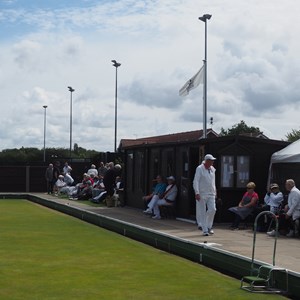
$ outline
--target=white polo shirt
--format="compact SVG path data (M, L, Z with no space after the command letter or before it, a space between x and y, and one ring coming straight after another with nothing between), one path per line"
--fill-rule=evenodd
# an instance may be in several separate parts
M212 166L210 168L206 169L203 163L197 167L196 170L193 182L193 186L195 193L195 194L199 194L201 196L216 196L215 175L215 173L216 169Z

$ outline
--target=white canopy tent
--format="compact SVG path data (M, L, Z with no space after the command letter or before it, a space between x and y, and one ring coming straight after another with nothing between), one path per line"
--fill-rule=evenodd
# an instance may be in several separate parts
M273 163L282 163L286 162L287 163L300 162L300 140L297 140L286 147L279 151L274 153L271 158L271 166L272 164Z
M274 153L271 157L269 170L268 183L277 181L278 184L283 183L286 179L291 178L300 183L300 140L297 140L281 150Z

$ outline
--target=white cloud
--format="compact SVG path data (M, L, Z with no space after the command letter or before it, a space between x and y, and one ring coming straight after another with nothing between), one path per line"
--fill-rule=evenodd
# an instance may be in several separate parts
M118 71L118 138L131 138L191 130L202 128L202 87L194 89L186 99L178 96L178 89L201 67L204 56L204 23L197 19L203 13L212 13L212 19L208 21L208 118L214 117L214 130L226 129L242 120L251 126L258 126L273 138L282 139L290 130L299 128L297 110L300 100L299 28L297 28L299 4L293 0L265 2L254 0L244 2L232 0L225 4L219 0L204 1L189 0L143 1L121 0L117 1L79 1L73 7L62 2L56 7L29 8L31 1L27 1L28 6L18 7L18 2L5 3L7 8L0 11L0 23L5 29L0 42L0 84L3 107L0 114L2 148L34 146L43 148L43 105L47 105L47 147L69 147L69 116L70 94L66 86L71 86L76 90L73 94L73 142L83 147L104 151L113 149L114 139L114 99L115 69L110 60L115 59L122 64Z

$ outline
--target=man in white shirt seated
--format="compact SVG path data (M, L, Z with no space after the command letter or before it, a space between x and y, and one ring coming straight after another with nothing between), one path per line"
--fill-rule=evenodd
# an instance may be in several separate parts
M296 187L295 182L293 179L287 179L285 185L286 188L289 192L288 199L288 203L286 209L286 213L285 217L289 221L289 225L290 232L285 236L290 237L299 236L299 230L298 225L299 227L300 211L300 192L298 188Z
M300 190L296 187L295 182L293 179L287 179L285 185L286 190L289 192L288 199L288 204L284 207L284 212L279 215L279 229L277 230L287 229L285 228L286 226L289 230L288 234L285 235L288 237L292 237L299 236L299 231L300 209ZM266 233L270 236L276 236L276 232L277 231L273 230Z
M154 195L148 205L148 209L144 212L148 214L152 214L152 210L153 210L154 216L151 218L156 219L161 219L159 206L161 206L174 205L177 195L178 190L176 185L174 176L171 176L167 178L168 185L162 197L160 199L159 195Z

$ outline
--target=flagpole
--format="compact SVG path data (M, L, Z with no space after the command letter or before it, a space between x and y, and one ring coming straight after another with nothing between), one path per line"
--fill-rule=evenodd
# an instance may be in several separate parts
M204 66L204 78L203 95L203 138L207 138L207 72L206 55L206 50L205 53L205 60L203 60Z
M205 24L205 48L204 67L204 79L203 98L203 138L207 138L207 20L209 20L210 19L212 15L208 14L206 14L201 17L199 17L199 20L203 21Z

